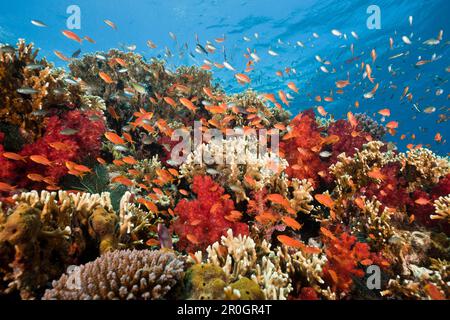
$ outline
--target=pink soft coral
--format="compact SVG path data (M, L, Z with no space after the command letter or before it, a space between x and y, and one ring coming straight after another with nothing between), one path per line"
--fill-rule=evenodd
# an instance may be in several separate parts
M173 229L179 237L178 248L189 252L193 252L197 250L203 250L209 245L219 240L221 236L225 234L230 227L235 235L241 234L248 235L248 227L245 223L235 222L226 218L234 209L234 205L233 201L224 197L224 189L214 182L210 176L195 176L192 186L192 190L197 195L197 199L189 201L184 199L179 202L175 209L178 218L173 225Z

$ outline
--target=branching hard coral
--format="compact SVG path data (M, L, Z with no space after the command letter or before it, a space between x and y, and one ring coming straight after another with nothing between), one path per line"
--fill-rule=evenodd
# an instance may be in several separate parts
M31 142L43 133L45 126L42 122L44 116L53 109L58 109L62 107L72 107L78 104L79 100L80 92L76 87L70 88L66 91L65 75L62 71L51 69L54 67L44 59L40 60L37 59L38 50L34 50L33 44L26 44L24 40L19 40L16 47L10 52L2 50L0 56L0 122L11 124L21 128L25 137Z
M446 196L443 196L434 201L435 213L437 214L431 215L431 219L442 220L447 221L445 222L450 223L450 195Z
M251 135L247 136L244 135L225 139L214 139L207 144L201 144L189 155L180 168L180 173L190 181L196 175L211 174L221 185L228 186L235 195L238 203L244 200L248 200L247 190L260 190L265 187L273 186L277 186L283 183L283 175L279 174L287 167L287 162L274 153L269 151L264 153L260 152L261 147L256 136Z
M67 266L82 259L84 254L91 254L96 251L102 253L106 252L117 247L118 243L117 239L118 219L111 206L108 194L97 195L83 194L70 194L64 191L50 193L46 191L39 193L35 191L13 196L17 205L6 213L2 213L4 222L0 226L0 247L4 247L9 256L2 258L0 270L1 279L0 286L4 294L9 294L19 291L22 298L27 299L35 297L48 281L58 277Z
M247 224L236 221L231 214L235 209L233 201L224 197L224 189L214 182L210 176L196 176L193 181L192 190L197 195L197 199L189 201L185 199L181 200L177 205L174 211L178 217L173 225L173 229L179 237L178 248L190 252L197 250L203 250L209 245L218 240L230 228L237 234L248 234L248 228Z
M264 240L258 245L253 239L244 235L233 236L233 231L229 229L226 236L222 236L220 243L216 242L207 248L206 263L221 267L224 272L228 281L235 281L243 277L247 277L255 281L261 288L264 293L266 299L286 299L292 288L289 277L286 273L282 271L280 258L270 248L270 244ZM202 251L195 254L197 262L201 262L203 257Z
M305 253L300 250L296 250L285 246L277 247L277 254L284 265L291 279L302 288L302 293L304 288L308 288L312 289L316 298L321 295L322 287L325 283L323 279L323 268L327 261L326 255L322 253Z
M167 298L172 288L182 279L186 267L184 258L171 251L127 250L120 250L111 252L100 257L93 261L75 268L71 273L65 274L57 281L53 281L53 289L45 291L44 299L49 300L53 299L64 300L138 300L161 299Z
M399 161L404 161L405 165L404 166L403 173L407 178L409 183L408 190L412 191L418 187L425 188L432 186L439 183L440 178L444 177L450 173L450 162L448 158L439 157L430 150L425 148L409 150L406 154L399 154Z

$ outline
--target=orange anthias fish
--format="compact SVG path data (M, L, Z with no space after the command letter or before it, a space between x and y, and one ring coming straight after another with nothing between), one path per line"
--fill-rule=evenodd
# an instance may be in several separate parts
M323 106L319 106L318 105L317 110L321 116L325 116L328 114L327 110L326 112Z
M379 168L375 167L370 171L366 174L371 178L375 179L384 180L386 178L384 174L382 174Z
M299 89L297 87L294 82L289 82L287 85L291 90L297 93L299 93Z
M73 32L68 30L64 30L63 32L62 30L62 34L66 37L77 42L82 43L82 39L76 34Z
M110 141L115 144L125 144L125 140L116 134L117 133L111 132L107 132L104 134L106 138Z
M330 195L326 194L317 194L314 196L317 201L323 205L329 208L332 208L334 205L334 201L331 197Z
M246 75L241 73L237 73L236 75L235 73L235 77L240 84L247 84L251 82L251 79Z
M307 246L300 241L285 235L280 235L278 236L277 237L278 241L287 246L297 248L301 250L305 253L313 254L322 252L319 248Z
M436 134L434 138L435 141L439 143L442 141L442 136L439 132L437 133Z
M423 197L421 197L417 199L416 198L415 203L421 205L425 205L430 204L430 200Z
M60 59L64 61L68 61L71 60L67 57L61 52L57 50L54 50L54 54Z
M10 192L14 190L15 190L16 187L15 186L11 186L10 184L2 182L0 182L0 191L6 192Z
M352 112L348 112L347 115L347 116L349 123L353 126L351 127L356 127L358 124L358 122L354 116Z
M294 219L290 217L284 216L281 219L285 225L295 230L301 230L299 229L303 226L301 224Z
M51 166L52 164L53 163L44 156L40 155L32 155L31 157L30 155L30 160L32 160L32 161L45 166Z
M281 100L285 105L289 106L290 103L289 102L287 99L287 97L284 91L283 90L279 90L278 93L279 96Z
M111 77L107 74L103 72L99 72L99 75L101 79L105 81L105 83L110 84L114 83L114 82Z
M394 121L392 121L386 124L386 128L390 129L394 129L398 128L398 122Z
M186 98L180 98L179 100L181 104L190 110L194 112L198 109L197 108L193 103L192 101Z
M16 153L10 152L4 152L2 156L8 159L18 161L22 161L26 162L26 159L22 156Z
M382 109L378 111L379 114L383 116L389 117L391 114L390 110L387 108L383 109Z

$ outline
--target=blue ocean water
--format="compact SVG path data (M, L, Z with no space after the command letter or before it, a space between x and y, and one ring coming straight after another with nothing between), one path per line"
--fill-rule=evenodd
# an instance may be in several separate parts
M448 98L450 88L448 80L449 56L449 43L447 33L450 29L450 0L419 1L402 0L350 1L315 0L201 0L194 1L102 0L23 0L13 1L1 0L0 29L0 42L14 44L18 38L23 38L41 48L41 54L61 68L67 65L52 52L58 50L69 56L79 49L84 53L136 46L135 51L149 59L156 56L165 59L170 69L182 65L203 65L205 59L222 64L225 59L239 72L243 72L247 61L243 54L255 51L260 60L249 74L252 80L250 85L238 85L231 70L213 68L214 78L229 92L239 92L249 87L261 92L289 92L293 98L288 109L295 115L299 111L321 105L337 118L345 117L348 111L368 113L380 122L382 117L377 111L388 107L392 113L384 122L399 121L398 134L387 138L397 143L400 150L405 150L407 144L422 144L445 156L449 151L450 129L446 120L449 115ZM64 37L60 31L67 29L67 8L72 5L80 7L80 29L72 30L82 37L87 35L95 40L95 45L84 40L81 45ZM370 15L366 10L371 4L380 7L381 29L368 29L366 22ZM201 54L195 51L196 39L204 46L209 40L217 49L214 54ZM372 64L374 82L363 79L362 62ZM351 81L342 94L337 94L335 81L347 79ZM425 45L424 40L437 37L443 29L443 39L437 45ZM373 98L365 99L364 94L372 90L376 82L380 85ZM318 102L313 98L333 95L333 102ZM30 24L32 19L43 21L49 27L43 28ZM291 80L300 90L298 95L286 87ZM104 23L104 18L112 21L118 26L116 31ZM406 86L412 98L401 98ZM443 137L440 143L433 140L438 131ZM372 49L376 49L377 59L373 62L370 53ZM152 49L145 44L150 39L158 48ZM419 60L431 61L423 66L415 66ZM216 43L213 39L225 37L224 43ZM409 37L411 45L401 40L403 36ZM424 112L428 107L435 107L435 112ZM388 42L391 36L394 42L392 50ZM331 33L332 29L339 30L340 36ZM278 70L283 71L283 78L276 75ZM402 134L406 135L405 140L399 140ZM276 56L269 54L268 50L275 52ZM357 100L360 108L354 107ZM350 48L353 43L353 55ZM286 68L291 68L287 75Z

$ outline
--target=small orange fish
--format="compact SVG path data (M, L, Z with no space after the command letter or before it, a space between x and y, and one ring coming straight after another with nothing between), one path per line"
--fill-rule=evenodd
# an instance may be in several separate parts
M29 157L32 161L45 166L51 166L52 164L52 162L48 160L45 156L39 155L33 155Z
M329 208L332 208L334 205L334 201L331 197L330 195L326 194L317 194L314 196L317 201L323 205Z
M160 244L159 240L155 239L151 239L147 240L145 244L148 246L159 246Z
M333 240L337 239L336 238L332 232L326 228L324 227L320 227L320 230L323 235Z
M71 60L67 57L61 52L57 50L54 50L54 54L60 59L64 61L68 61Z
M30 173L32 174L28 174L27 177L29 179L36 182L40 182L44 180L44 177L42 175L34 173Z
M382 174L379 168L375 167L370 171L366 174L371 178L375 179L384 180L386 178L384 174Z
M111 77L107 74L103 72L99 72L99 75L100 77L105 83L110 84L114 83L114 82Z
M56 142L49 143L49 146L55 149L55 150L62 151L67 151L71 149L64 143L58 141Z
M303 226L294 219L290 217L283 216L281 219L285 225L286 225L291 228L295 230L298 230Z
M97 43L96 42L96 41L91 38L92 37L86 36L85 35L84 39L93 44Z
M284 91L283 90L279 90L278 93L279 96L281 100L285 105L289 106L290 103L289 102L287 99L287 97Z
M98 156L96 160L101 164L104 165L106 164L106 162L103 158L99 157Z
M130 156L126 156L128 157L123 157L122 160L124 162L127 164L132 165L139 163L138 162L137 160Z
M234 210L230 212L230 214L224 217L227 220L231 222L235 222L240 221L242 217L242 213L240 211Z
M200 243L197 237L191 234L187 234L186 236L187 240L194 244L198 244Z
M16 153L10 152L4 152L2 156L8 159L18 161L22 161L26 162L26 159L22 156Z
M421 197L417 199L414 202L417 204L421 205L425 205L430 204L430 200L423 197Z
M77 171L84 173L90 172L93 170L83 165L80 165L78 164L74 166L74 169Z
M240 84L244 84L247 83L247 84L251 82L251 79L246 75L241 73L237 73L236 75L235 73L235 77Z
M328 113L324 108L323 106L319 106L318 105L317 110L320 115L325 117Z
M382 109L378 111L379 114L383 116L389 117L391 114L390 110L387 108L383 109Z
M386 124L386 128L390 129L394 129L398 128L398 122L394 121L392 121Z
M6 192L10 192L14 190L15 190L16 187L15 186L11 186L10 184L2 182L0 182L0 191Z
M437 133L436 134L434 138L435 141L439 143L442 141L442 136L439 132Z
M76 34L73 32L68 30L64 30L63 32L62 30L62 34L66 37L70 39L80 43L80 44L82 43L82 39Z
M347 114L347 116L349 123L353 126L351 127L356 127L358 124L358 122L354 116L352 112L349 111Z
M125 144L125 140L123 139L115 133L113 132L107 132L104 134L106 138L110 141L115 144Z
M287 246L293 247L299 249L303 247L304 245L301 241L297 240L285 235L278 235L277 238L281 243Z
M179 100L181 104L190 110L194 112L198 109L197 108L193 103L192 101L186 98L180 98Z
M298 93L299 93L299 89L297 87L294 82L289 82L287 85L289 88L290 89L295 92Z

